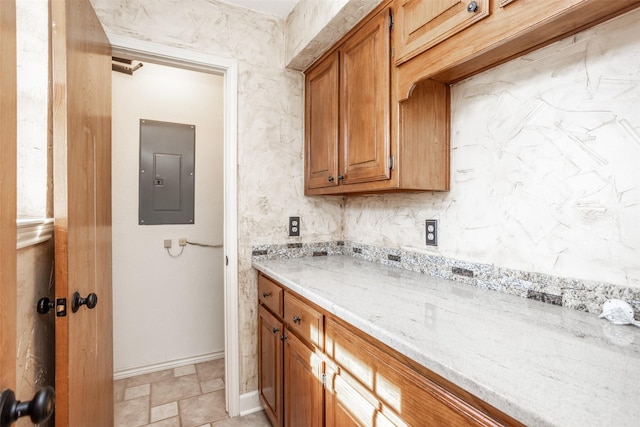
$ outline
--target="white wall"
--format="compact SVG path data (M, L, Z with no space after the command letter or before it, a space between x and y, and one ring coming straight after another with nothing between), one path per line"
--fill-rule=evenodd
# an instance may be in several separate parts
M17 112L18 116L17 127L18 152L17 167L17 218L43 218L51 214L51 205L47 213L47 205L49 185L48 162L49 145L48 120L49 37L48 0L17 0L16 5L17 45Z
M188 246L180 257L170 258L163 246L163 239L173 239L172 253L179 253L178 237L186 237L190 241L212 244L221 244L223 233L223 110L223 80L221 76L146 63L131 76L113 71L113 147L112 151L113 173L113 235L114 367L115 372L200 356L224 352L223 269L223 250ZM139 122L140 118L196 125L195 225L138 225Z
M535 272L640 288L640 77L640 41L638 37L639 9L452 86L451 161L451 191L447 193L353 197L347 198L345 216L345 239L369 244L413 248L458 259ZM439 245L435 250L425 247L424 219L440 219Z

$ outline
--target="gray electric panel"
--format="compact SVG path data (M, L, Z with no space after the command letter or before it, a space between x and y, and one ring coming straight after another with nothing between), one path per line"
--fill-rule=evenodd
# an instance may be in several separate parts
M144 225L171 224L194 224L195 140L195 125L190 125L140 119L140 160L139 183L139 224Z

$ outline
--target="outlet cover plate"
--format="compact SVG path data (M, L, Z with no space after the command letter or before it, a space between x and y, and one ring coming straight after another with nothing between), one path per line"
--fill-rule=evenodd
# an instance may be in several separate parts
M426 245L433 246L438 246L438 220L426 220Z
M300 236L300 217L295 217L291 216L293 217L289 217L289 223L288 232L289 236L293 237L296 236Z

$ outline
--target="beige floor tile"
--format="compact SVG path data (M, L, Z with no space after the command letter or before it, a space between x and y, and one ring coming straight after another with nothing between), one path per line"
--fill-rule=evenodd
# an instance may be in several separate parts
M199 395L201 391L196 375L188 375L175 378L174 377L157 382L151 383L151 406L157 406L162 404L187 398Z
M196 427L204 424L209 423L227 418L225 407L225 392L223 390L209 393L179 401L181 420L182 418L182 427Z
M154 422L174 417L178 416L178 405L176 401L162 405L156 406L151 408L151 412L150 421Z
M225 370L225 366L224 359L219 359L211 361L196 364L197 375L200 380L209 380L219 378L224 378Z
M120 380L114 381L114 403L118 403L123 401L126 387L126 379L124 379Z
M271 427L271 425L263 410L262 411L247 415L242 417L238 417L230 419L226 419L219 421L213 423L212 427Z
M144 374L128 378L127 381L127 387L132 387L144 384L148 384L170 378L173 378L173 369L168 369L170 370L166 370Z
M129 400L144 396L150 396L150 384L142 384L142 385L131 387L126 388L124 396L124 400Z
M140 397L140 398L129 400L115 404L114 409L114 423L115 427L137 427L146 425L149 421L149 397Z
M224 389L225 385L223 380L221 379L223 378L215 378L217 379L205 380L200 382L201 390L202 388L202 393L207 393Z
M174 377L177 377L187 375L196 374L196 370L195 365L188 365L186 366L185 366L174 368Z
M167 419L152 423L145 426L143 427L181 427L180 419L179 417L175 417L173 418Z

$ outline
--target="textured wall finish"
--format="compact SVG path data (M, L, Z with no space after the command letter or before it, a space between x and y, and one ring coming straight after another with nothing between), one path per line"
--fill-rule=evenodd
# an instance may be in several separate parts
M17 45L17 87L18 91L17 106L18 121L17 125L18 151L18 185L17 190L18 218L42 218L47 216L48 170L47 166L48 144L48 61L49 56L48 45L48 0L17 0L16 5Z
M53 386L55 381L54 372L55 365L54 318L53 311L46 315L39 315L36 311L36 302L44 296L54 300L54 292L52 280L53 260L53 239L43 243L18 250L17 267L17 332L17 380L16 397L21 400L30 400L40 388L49 385ZM54 425L51 420L45 425Z
M374 245L416 249L431 254L514 269L640 288L640 171L640 43L637 36L640 9L461 82L452 87L451 160L451 192L444 193L347 198L344 239ZM425 219L439 218L439 247L429 250L425 245Z
M257 341L256 276L251 267L251 245L270 243L335 240L342 237L342 198L303 198L303 75L297 72L284 70L284 20L210 0L166 0L154 2L119 0L93 0L93 4L106 32L214 55L237 58L239 67L238 90L238 156L239 270L239 304L241 393L257 390ZM287 217L291 215L302 216L301 237L288 239L286 232Z
M51 198L51 192L48 186L48 156L50 152L48 141L48 93L49 69L48 32L48 0L18 0L16 4L17 56L17 213L18 219L33 218L47 217L47 200ZM54 298L54 291L51 281L53 262L53 239L49 241L20 249L17 254L17 372L16 397L21 400L30 400L39 389L48 385L54 386L55 351L54 334L54 314L40 315L36 312L36 303L40 297ZM28 420L17 422L17 425L27 425ZM53 425L53 420L41 425Z
M379 4L383 0L300 0L287 18L285 30L286 52L286 65L290 68L298 70L305 70L318 58L330 48L358 22Z

